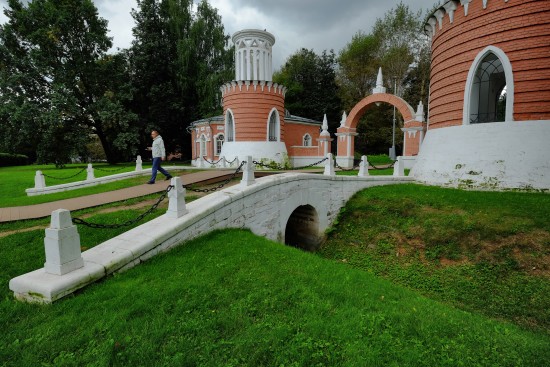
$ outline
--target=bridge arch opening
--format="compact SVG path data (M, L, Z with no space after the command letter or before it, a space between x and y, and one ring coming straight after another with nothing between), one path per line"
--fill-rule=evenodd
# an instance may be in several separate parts
M285 234L285 244L302 249L306 251L316 251L322 243L323 237L319 232L319 216L315 208L310 205L301 205L294 210L290 216L286 225Z

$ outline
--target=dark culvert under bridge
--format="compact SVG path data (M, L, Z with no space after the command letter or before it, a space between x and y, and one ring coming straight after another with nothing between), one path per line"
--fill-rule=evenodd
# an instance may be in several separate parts
M320 246L323 240L324 236L320 235L319 230L319 219L318 214L314 207L310 205L302 205L295 209L294 211L290 216L285 229L285 244L302 249L306 251L316 251Z

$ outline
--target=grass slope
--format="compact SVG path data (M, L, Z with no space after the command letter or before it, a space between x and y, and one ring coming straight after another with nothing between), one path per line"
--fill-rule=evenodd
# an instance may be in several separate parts
M320 255L386 278L420 292L426 296L446 302L467 310L479 311L492 317L509 320L529 328L536 328L550 335L550 214L550 194L500 192L475 192L408 184L370 188L355 195L344 207L328 239L320 251Z
M21 304L10 299L6 291L6 268L12 260L0 257L2 280L0 311L0 366L113 366L148 365L171 366L504 366L543 366L550 358L550 338L507 323L494 321L435 302L366 272L260 238L246 231L229 230L209 234L126 272L89 287L76 296L48 306ZM7 245L0 239L3 253ZM20 266L32 266L25 262Z

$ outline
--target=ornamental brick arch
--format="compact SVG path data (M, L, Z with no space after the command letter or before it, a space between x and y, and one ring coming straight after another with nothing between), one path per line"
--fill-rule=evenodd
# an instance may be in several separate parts
M403 99L395 95L382 92L376 92L376 88L374 93L366 97L356 104L350 112L349 117L344 115L336 134L337 138L337 163L343 167L352 167L354 156L354 140L357 135L356 128L360 119L373 104L388 103L396 107L403 117L404 125L402 129L404 133L404 156L414 156L418 154L419 149L423 136L424 129L423 118L423 106L420 104L417 112Z

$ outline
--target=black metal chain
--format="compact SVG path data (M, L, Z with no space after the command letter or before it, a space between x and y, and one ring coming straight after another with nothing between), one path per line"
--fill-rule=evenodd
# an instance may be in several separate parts
M396 161L393 161L389 166L385 167L378 167L374 165L369 163L369 165L375 169L376 170L383 170L391 168L395 165Z
M254 164L261 167L278 170L299 170L316 166L323 162L329 159L325 157L319 161L313 163L306 166L287 168L285 168L279 165L270 165L255 161L253 161L253 165Z
M53 179L62 180L72 178L77 176L81 173L85 171L88 168L86 167L85 167L75 174L70 176L64 177L56 177L52 176L42 173L44 177L50 178Z
M351 168L346 168L348 169L341 167L337 162L335 158L334 163L335 167L341 170L342 171L351 171L356 170L359 166L360 165L355 165Z
M238 158L239 157L235 157L232 161L228 162L227 160L226 163L230 165L234 163Z
M94 167L95 170L106 172L117 172L122 170L124 169L129 167L123 167L116 169L110 170L99 168Z
M217 161L216 162L212 161L210 161L206 158L203 155L203 159L208 163L214 165L220 162L223 158L221 158Z
M204 189L196 189L194 188L190 185L182 185L185 189L196 192L201 192L205 193L209 192L213 192L221 188L234 179L234 178L241 170L243 166L243 165L247 163L246 161L242 161L240 165L230 177L215 187Z
M154 204L145 212L141 214L137 217L135 219L129 220L123 223L117 224L105 224L91 223L84 220L80 218L72 218L72 222L75 224L81 224L91 228L99 228L103 229L107 228L112 229L119 228L132 225L138 222L148 215L153 212L166 197L171 189L175 186L169 185L165 191L161 195L155 204Z

